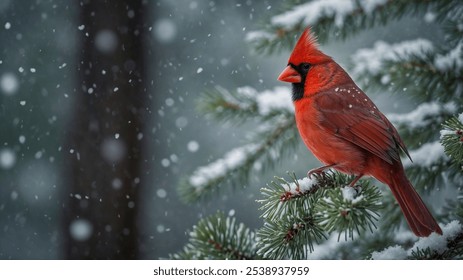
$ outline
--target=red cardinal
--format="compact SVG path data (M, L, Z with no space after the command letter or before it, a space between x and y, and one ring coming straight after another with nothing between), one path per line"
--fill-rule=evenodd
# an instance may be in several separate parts
M300 134L305 144L325 166L309 171L308 176L314 173L319 173L328 168L333 168L347 174L354 174L356 177L349 186L353 186L362 176L369 175L388 185L401 208L404 215L412 231L418 236L428 236L433 232L443 234L441 229L406 176L402 164L399 153L403 151L409 156L407 150L396 129L361 89L356 85L343 68L338 65L333 59L320 51L315 38L307 28L297 43L288 61L288 65L278 77L280 81L292 83L292 98L294 102L296 122Z

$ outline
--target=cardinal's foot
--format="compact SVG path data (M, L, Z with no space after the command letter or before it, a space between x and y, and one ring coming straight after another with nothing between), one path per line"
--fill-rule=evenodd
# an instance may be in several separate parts
M362 189L361 185L353 185L355 186L351 186L356 192L356 196L360 194L362 190Z

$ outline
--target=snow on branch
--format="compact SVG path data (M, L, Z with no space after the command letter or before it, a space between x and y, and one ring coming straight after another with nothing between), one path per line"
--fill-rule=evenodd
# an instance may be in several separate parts
M409 250L405 250L402 246L397 245L389 247L379 252L373 252L371 258L376 260L383 259L401 259L427 257L436 258L446 253L446 251L452 250L451 246L457 246L457 244L463 242L463 228L459 221L455 220L442 227L443 235L439 235L433 232L429 237L421 237Z
M409 152L411 158L412 158L413 162L407 161L403 162L404 167L421 167L425 168L430 167L440 162L448 159L444 152L444 148L440 142L441 141L436 141L432 142L423 144L419 149L413 150Z
M339 26L343 24L344 18L347 14L352 13L356 8L356 0L337 1L339 0L316 0L318 1L313 1L293 7L292 9L284 13L271 18L271 24L289 29L301 23L304 25L312 25L319 21L320 18L327 17L334 17L335 21L335 24Z
M190 185L194 187L198 192L206 185L211 181L214 181L224 176L230 172L246 164L248 158L253 156L257 150L258 146L255 144L249 144L244 146L236 148L228 152L221 158L205 166L200 167L190 176L189 181Z
M452 70L458 73L463 69L463 44L461 41L456 47L445 54L438 54L434 60L434 64L436 68L443 72L446 72Z
M184 202L191 203L203 199L213 193L218 191L220 186L221 186L226 182L234 182L238 180L240 185L244 186L246 181L253 166L265 151L265 144L262 142L258 144L251 143L234 149L226 153L223 157L218 159L207 165L198 167L189 177L182 180L178 187L178 192L180 197Z
M327 239L325 242L321 243L315 245L313 251L308 257L309 260L314 260L333 259L333 253L337 253L342 246L351 245L355 241L351 239L344 240L346 239L339 239L339 238L338 234L332 233Z
M276 87L272 90L266 90L254 96L255 96L259 113L263 116L266 116L276 111L285 111L290 113L294 113L294 106L291 97L291 91L289 87ZM243 88L240 89L243 90Z
M351 57L350 67L352 75L366 88L370 88L377 87L382 88L387 87L388 91L406 93L410 95L414 95L427 102L438 100L442 103L453 101L457 104L461 103L462 90L461 77L461 71L463 64L461 46L447 52L442 52L443 46L436 45L425 39L414 39L416 40L404 41L399 43L391 44L381 41L376 42L372 48L358 50Z
M291 91L289 87L276 87L272 90L266 90L259 92L255 89L248 86L237 88L235 96L227 92L224 95L229 103L232 103L242 108L247 108L255 106L260 116L265 117L275 112L287 112L293 114L294 112L294 107L291 98Z
M300 24L307 26L308 25L314 25L324 18L333 18L336 26L342 26L346 17L354 12L358 13L363 12L368 15L377 8L386 5L389 0L363 0L359 1L355 0L346 0L342 1L336 0L318 0L295 6L290 10L271 18L271 22L273 25L287 29L291 29Z
M261 40L271 41L277 39L277 35L266 31L261 30L257 30L255 31L251 31L247 33L245 37L245 41L249 42L253 42Z
M236 119L241 120L249 118L266 118L272 115L279 114L294 114L294 109L291 98L291 93L289 87L276 87L271 90L267 90L260 92L249 86L238 88L232 92L218 86L214 90L206 92L202 95L198 102L198 109L202 112L212 116L216 118L225 120Z
M406 160L403 161L403 165L407 170L407 174L410 180L418 190L428 193L433 190L447 184L451 184L450 182L457 184L461 179L461 172L457 169L449 168L452 161L452 156L448 154L445 147L439 140L433 141L428 139L429 142L420 145L417 149L409 151L410 158L414 161Z
M273 181L265 187L260 190L264 198L256 201L262 204L261 210L263 211L262 217L272 220L287 216L289 211L294 208L293 204L297 204L300 198L306 196L313 199L312 193L313 194L325 187L332 187L334 182L326 177L321 177L317 175L314 177L309 178L297 179L295 173L290 173L291 181L288 181L280 177L275 177L275 181ZM312 201L307 200L308 204Z
M236 118L240 121L260 121L260 125L253 131L248 134L248 144L234 149L226 153L220 158L204 166L199 167L187 178L181 181L178 188L179 194L185 202L193 202L208 195L218 189L223 183L228 182L233 184L238 183L244 187L254 166L257 171L263 169L258 167L269 165L292 149L296 147L298 142L297 129L294 120L294 107L292 103L290 89L286 87L276 87L272 90L267 90L260 92L251 87L241 87L234 92L230 92L222 88L216 88L216 91L207 93L200 102L202 111L210 114L217 118L226 120Z
M270 24L264 26L262 30L252 31L246 35L246 41L254 45L257 51L266 51L270 53L276 50L280 50L284 48L292 48L295 40L307 26L311 26L321 43L332 37L339 38L345 38L350 35L371 27L377 25L384 24L389 21L398 19L408 14L414 14L418 10L422 9L424 10L434 5L433 1L422 1L418 0L402 1L376 0L316 0L301 4L286 5L287 9L283 12L273 16L269 19Z
M402 114L388 114L387 116L390 121L394 124L407 127L409 129L424 128L436 121L436 118L438 118L442 115L451 115L457 112L457 106L453 101L443 104L436 102L429 102L420 104L417 108L412 111L408 113Z
M428 40L419 38L414 40L399 42L401 43L391 44L381 41L377 41L372 48L359 49L350 57L353 64L352 71L353 75L360 77L363 75L368 74L374 76L381 74L384 70L384 66L385 62L394 62L406 60L409 58L414 57L425 58L427 54L434 50L433 44Z
M221 89L226 101L242 108L248 108L256 105L257 110L261 116L267 116L274 111L285 111L293 113L294 109L291 98L291 92L289 87L276 87L272 90L267 90L260 92L249 86L237 88L235 96L224 89Z

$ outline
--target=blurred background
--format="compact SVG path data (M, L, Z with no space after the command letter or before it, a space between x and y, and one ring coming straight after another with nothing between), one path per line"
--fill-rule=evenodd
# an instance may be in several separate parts
M179 180L191 174L198 166L205 165L232 149L245 143L247 131L253 130L253 123L240 126L220 125L195 112L195 100L201 92L219 86L232 90L241 86L251 86L260 91L280 85L276 78L286 64L288 53L269 56L255 54L244 40L247 32L257 28L281 9L280 1L166 1L139 0L135 1L68 1L46 0L23 1L1 0L0 5L0 228L0 259L60 259L64 258L93 259L150 259L165 258L181 249L188 238L188 230L202 217L221 210L253 228L260 227L256 199L259 190L274 174L254 174L246 189L225 190L213 200L197 205L186 205L180 202L175 190ZM393 42L415 37L434 38L439 35L435 27L423 19L413 18L400 21L385 28L375 28L340 44L323 45L322 49L346 67L350 54L358 48L371 47L376 40ZM281 160L276 166L282 175L288 169L302 174L318 164L302 145L296 155ZM369 93L383 112L403 112L414 106L402 97Z

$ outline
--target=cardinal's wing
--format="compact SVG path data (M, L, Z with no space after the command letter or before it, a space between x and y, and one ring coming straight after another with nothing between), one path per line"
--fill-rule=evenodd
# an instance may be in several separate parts
M315 104L319 110L320 124L323 128L330 130L333 134L350 142L370 152L391 164L395 161L400 161L399 151L402 150L409 156L408 152L396 129L376 107L374 103L362 92L359 90L352 95L344 91L336 91L324 93L320 93L314 100Z

